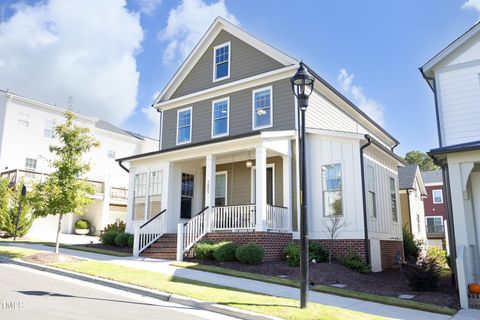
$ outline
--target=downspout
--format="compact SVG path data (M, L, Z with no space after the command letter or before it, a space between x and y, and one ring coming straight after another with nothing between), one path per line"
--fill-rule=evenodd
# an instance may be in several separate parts
M428 82L430 80L432 81L432 85L430 85L431 88L434 94L434 101L436 117L437 126L437 130L439 145L439 147L443 147L442 142L440 124L440 118L438 104L437 91L436 86L436 82L434 77L429 77L424 74L422 69L420 69L421 72L424 79Z
M124 166L122 162L123 162L121 159L116 161L118 162L118 163L121 168L123 169L128 173L129 173L129 169Z
M407 200L408 214L409 223L410 229L410 233L411 231L413 235L413 226L411 216L411 212L410 195L410 191L414 189L406 189Z
M364 234L365 254L365 258L367 265L370 265L370 248L368 232L368 218L366 197L365 184L364 160L364 149L371 145L372 141L368 134L364 136L367 139L367 143L361 146L360 149L361 176L362 190L363 206L364 228Z
M163 117L163 112L161 110L157 109L157 111L159 114L159 133L158 137L159 139L158 146L158 150L161 150L162 143L162 139L163 123L162 119ZM154 107L153 103L152 106L153 107Z
M391 148L392 153L396 147L400 144L398 141L395 141L394 147L393 145Z

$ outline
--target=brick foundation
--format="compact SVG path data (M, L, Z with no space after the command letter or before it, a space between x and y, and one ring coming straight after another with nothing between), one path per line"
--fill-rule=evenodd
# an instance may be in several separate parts
M470 294L469 292L468 297L469 308L474 309L480 310L480 294Z
M231 241L238 244L255 243L261 245L265 250L264 261L277 261L282 259L283 251L287 244L292 241L292 234L288 233L264 232L213 232L208 234L201 240L211 240L216 242L227 241Z
M381 264L382 270L393 268L399 268L401 265L395 265L395 260L398 252L400 252L401 258L401 262L405 261L404 260L403 242L395 240L380 240Z
M337 239L333 240L329 239L311 239L310 242L314 242L320 244L329 250L334 258L342 257L351 252L357 253L361 256L363 261L365 262L365 241L362 239Z

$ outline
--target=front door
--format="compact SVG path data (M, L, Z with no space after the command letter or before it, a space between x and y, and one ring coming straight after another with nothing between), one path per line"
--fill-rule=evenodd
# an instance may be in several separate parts
M182 173L181 190L181 207L180 214L182 219L190 219L192 215L193 202L194 186L194 174Z
M268 205L274 205L274 171L273 167L267 167L266 170L266 201ZM256 171L255 167L252 171L252 203L255 203L256 195Z

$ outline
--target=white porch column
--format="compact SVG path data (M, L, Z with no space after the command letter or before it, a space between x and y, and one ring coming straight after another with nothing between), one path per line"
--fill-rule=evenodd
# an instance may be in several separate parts
M292 184L291 175L291 157L289 151L289 155L282 156L283 162L283 206L287 208L287 225L288 231L292 231L292 192L291 188Z
M266 231L266 181L266 147L260 146L256 148L256 190L255 188L256 194L255 198L256 204L256 231Z
M104 180L104 193L102 205L102 210L101 225L99 229L97 226L97 231L101 231L108 224L109 218L110 195L111 188L110 179L110 174L106 174Z
M216 172L216 157L213 155L206 155L206 162L205 185L205 207L209 206L208 212L212 213L213 211L211 208L215 206L215 194ZM207 224L207 231L210 231L211 221L212 215L208 213Z

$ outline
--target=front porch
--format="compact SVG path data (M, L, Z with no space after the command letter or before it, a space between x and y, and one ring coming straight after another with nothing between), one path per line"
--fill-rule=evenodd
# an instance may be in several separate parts
M292 233L292 167L290 139L273 141L260 140L261 144L254 147L250 144L242 148L238 144L231 143L220 153L198 154L190 153L188 158L173 159L169 157L168 161L160 161L156 166L150 165L148 172L133 172L133 192L129 208L131 220L127 222L127 231L135 234L134 254L139 254L160 238L164 234L177 234L177 257L179 261L191 247L208 233L239 233L251 232L263 233L267 232Z

